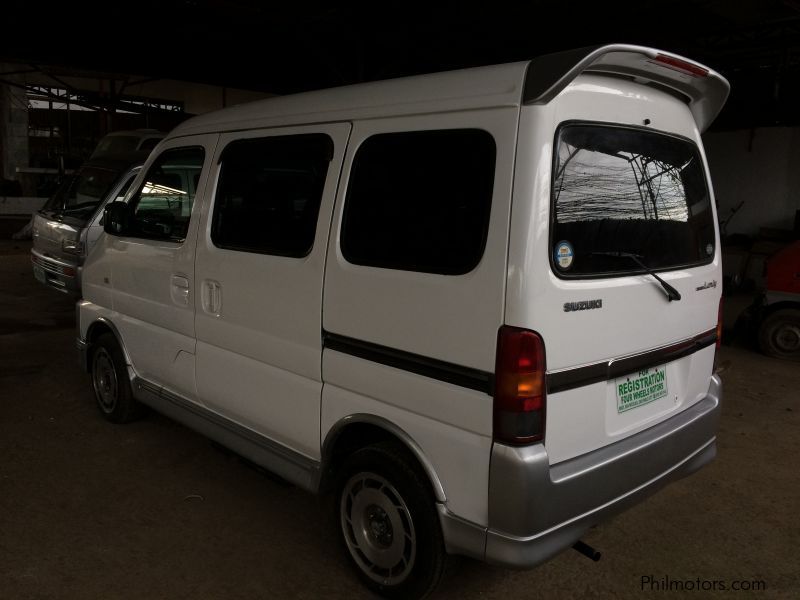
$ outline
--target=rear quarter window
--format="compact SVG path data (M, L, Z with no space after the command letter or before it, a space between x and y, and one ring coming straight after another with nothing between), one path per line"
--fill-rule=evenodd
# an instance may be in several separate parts
M679 137L637 128L591 124L567 124L560 127L556 136L553 179L550 242L550 257L554 272L561 277L599 277L644 272L636 260L655 270L665 270L705 264L714 259L715 229L704 167L697 147L693 142Z
M494 139L486 130L460 129L388 133L375 135L363 141L356 154L351 171L342 224L341 247L345 259L354 264L400 270L455 275L467 273L477 266L483 254L488 230L494 180L496 149Z

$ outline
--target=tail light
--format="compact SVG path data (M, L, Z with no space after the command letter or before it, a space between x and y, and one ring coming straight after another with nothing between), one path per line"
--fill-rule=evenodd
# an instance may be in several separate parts
M723 327L723 297L720 297L718 312L718 318L716 328L716 334L715 351L713 367L715 374L720 367L719 362L719 354L721 346Z
M539 334L529 330L502 325L498 333L495 376L494 411L494 440L519 446L543 440L546 398L545 375L545 352L544 343Z

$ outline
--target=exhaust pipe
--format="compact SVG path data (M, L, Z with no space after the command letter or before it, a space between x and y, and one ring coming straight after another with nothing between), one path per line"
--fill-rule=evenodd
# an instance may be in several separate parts
M595 562L599 561L602 555L601 553L589 545L579 540L572 547L573 549Z

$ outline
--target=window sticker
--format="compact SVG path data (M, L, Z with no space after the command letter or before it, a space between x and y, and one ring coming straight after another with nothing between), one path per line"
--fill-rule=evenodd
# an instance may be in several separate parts
M563 270L569 269L572 265L574 257L574 251L572 245L567 241L561 241L556 244L554 255L554 260L558 267Z

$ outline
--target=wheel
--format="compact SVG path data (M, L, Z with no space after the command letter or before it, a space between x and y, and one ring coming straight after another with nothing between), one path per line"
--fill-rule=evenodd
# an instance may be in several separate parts
M338 520L343 541L355 569L366 585L374 591L388 598L422 598L434 590L441 578L448 560L433 497L424 475L420 473L410 456L401 446L393 444L381 444L361 449L347 458L342 468L337 489Z
M800 309L782 309L771 314L763 321L759 329L759 346L764 353L770 356L787 359L800 360Z
M128 423L138 418L142 413L142 406L134 399L127 373L126 363L121 349L115 337L108 332L100 336L93 345L91 359L91 374L94 393L98 408L105 419L113 423Z

